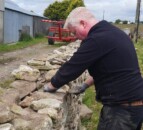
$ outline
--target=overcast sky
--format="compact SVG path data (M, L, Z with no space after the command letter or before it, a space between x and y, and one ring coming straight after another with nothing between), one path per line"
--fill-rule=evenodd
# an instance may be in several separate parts
M92 11L97 19L102 20L103 18L103 13L104 15L104 19L108 21L115 21L117 19L132 21L134 22L135 20L135 16L137 0L84 0L85 6ZM21 7L27 10L31 11L31 10L38 14L43 15L44 10L48 7L48 5L53 3L56 0L11 0L13 1ZM143 21L142 19L143 17L143 8L141 8L141 21ZM143 5L143 1L141 4Z

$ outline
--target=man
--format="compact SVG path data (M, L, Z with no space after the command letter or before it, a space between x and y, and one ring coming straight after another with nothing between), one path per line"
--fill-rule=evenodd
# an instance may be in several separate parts
M77 51L70 60L63 65L51 80L51 83L44 85L44 92L55 92L59 88L65 84L75 79L80 75L88 68L89 73L93 79L91 77L86 83L88 86L94 82L96 86L96 97L97 101L100 101L103 105L101 112L98 128L98 130L141 130L141 126L143 119L143 80L140 72L136 54L134 46L132 42L129 37L122 31L112 25L106 21L98 21L91 12L84 7L78 7L71 12L68 17L65 23L65 27L71 30L75 34L78 39L82 40L81 45Z

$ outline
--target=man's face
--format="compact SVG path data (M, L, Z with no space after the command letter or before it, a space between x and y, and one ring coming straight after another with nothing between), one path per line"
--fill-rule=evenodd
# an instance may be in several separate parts
M86 29L82 24L77 25L79 26L72 26L68 29L72 32L74 33L72 34L76 35L74 36L80 40L84 40L86 37L87 36Z

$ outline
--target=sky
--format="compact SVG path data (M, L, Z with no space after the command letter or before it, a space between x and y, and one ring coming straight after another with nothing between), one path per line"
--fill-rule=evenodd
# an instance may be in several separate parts
M118 19L125 20L127 20L133 22L135 21L135 16L136 10L137 0L84 0L85 6L94 14L96 18L100 20L104 19L108 21L112 21L113 22ZM38 14L43 15L44 10L51 4L56 1L56 0L12 0L14 2L22 8L27 10L30 11L32 10L33 11ZM140 20L143 21L143 9L141 6L141 15ZM142 7L143 3L143 1L141 4ZM57 0L58 1L60 1L61 0Z

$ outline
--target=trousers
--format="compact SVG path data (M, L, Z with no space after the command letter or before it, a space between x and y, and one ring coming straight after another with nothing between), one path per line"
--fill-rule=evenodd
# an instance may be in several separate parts
M141 106L121 106L123 105L112 106L104 105L102 109L101 110L99 122L97 129L98 130L141 130L143 119L143 105Z

